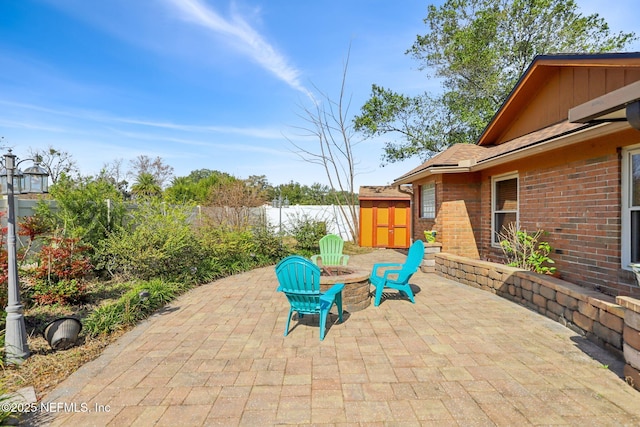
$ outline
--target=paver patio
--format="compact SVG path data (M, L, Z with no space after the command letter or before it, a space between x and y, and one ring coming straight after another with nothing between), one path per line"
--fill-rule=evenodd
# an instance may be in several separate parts
M57 410L39 413L28 422L40 425L115 425L161 426L318 424L341 425L483 425L492 426L553 425L640 426L640 395L620 378L622 362L560 324L497 296L431 274L417 273L411 282L419 287L415 305L390 293L380 306L346 314L344 323L332 325L321 343L316 316L308 317L283 338L288 306L285 296L275 292L277 285L273 266L226 278L194 289L111 345L99 358L81 368L42 400ZM367 255L351 256L350 264L369 268L377 261L403 261L404 255L392 250L378 250Z

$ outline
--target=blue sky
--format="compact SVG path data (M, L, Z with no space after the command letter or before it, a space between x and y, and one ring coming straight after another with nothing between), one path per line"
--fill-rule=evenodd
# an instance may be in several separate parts
M182 177L197 169L219 170L242 178L263 174L273 186L291 181L309 185L314 183L329 184L322 168L304 161L294 154L290 139L316 152L317 140L300 137L297 127L309 127L300 117L302 106L311 107L311 94L321 90L337 101L347 54L350 48L346 93L351 102L350 116L357 114L368 97L372 82L410 95L437 90L437 83L429 79L405 53L419 34L424 34L428 1L338 0L309 1L295 0L0 0L0 135L19 157L25 157L29 148L53 147L71 153L84 175L97 174L104 164L122 158L125 164L140 155L159 156ZM356 145L357 168L356 185L384 185L421 163L417 158L381 167L382 142L366 141ZM614 31L638 31L636 0L577 0L583 14L598 13L607 20ZM638 41L630 50L640 50Z

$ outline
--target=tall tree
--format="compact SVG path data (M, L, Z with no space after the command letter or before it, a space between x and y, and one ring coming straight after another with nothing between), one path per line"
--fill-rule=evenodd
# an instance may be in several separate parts
M171 185L165 189L164 194L166 201L176 203L194 202L200 204L207 204L211 190L217 185L234 182L238 179L227 173L206 169L193 170L187 177L174 177L171 182Z
M124 161L121 157L110 162L105 162L99 174L98 178L103 179L107 181L116 186L125 198L129 196L127 189L129 184L125 178L125 174L123 170L123 163Z
M605 20L596 14L584 16L580 13L574 0L447 0L441 7L430 5L425 22L429 28L427 35L419 35L411 48L406 52L419 62L419 69L441 79L443 91L439 94L424 94L412 98L374 84L370 98L361 109L361 114L355 118L355 129L369 137L380 136L399 139L386 140L383 161L394 162L416 155L426 158L454 143L474 143L527 67L537 55L569 52L590 53L620 50L636 39L636 34L620 32L614 35Z
M148 172L141 172L137 177L135 182L132 186L131 191L132 195L139 198L152 197L158 197L162 195L162 189L155 176Z
M29 149L29 154L31 158L38 159L40 164L47 172L53 184L56 184L60 178L62 174L68 175L72 173L77 173L78 171L77 165L71 154L65 151L58 150L51 146L46 149Z
M334 197L332 201L338 208L346 219L348 218L347 225L355 242L359 241L358 210L358 202L355 193L356 160L354 150L359 141L355 139L353 126L349 117L349 108L350 104L346 98L346 83L349 55L343 69L340 91L337 98L332 98L325 93L319 91L320 99L311 108L301 107L302 111L301 116L307 123L307 127L301 127L305 134L317 140L317 149L311 149L289 140L296 149L296 153L304 160L310 163L320 165L324 170Z
M172 177L174 170L172 166L165 164L163 160L159 156L153 159L145 155L139 155L136 159L129 161L132 169L131 173L134 177L138 177L143 174L149 174L153 176L157 184L162 188L163 188L166 182Z

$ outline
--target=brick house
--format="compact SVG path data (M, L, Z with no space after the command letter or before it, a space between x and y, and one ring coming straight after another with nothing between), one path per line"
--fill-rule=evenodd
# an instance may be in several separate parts
M413 186L412 238L423 238L423 230L436 229L443 252L482 260L501 261L503 256L497 234L505 224L516 222L520 228L531 232L541 229L548 233L543 238L555 248L551 256L564 280L612 295L640 296L640 288L628 264L640 260L640 53L537 56L533 61L475 144L455 144L394 181L394 185L409 184Z

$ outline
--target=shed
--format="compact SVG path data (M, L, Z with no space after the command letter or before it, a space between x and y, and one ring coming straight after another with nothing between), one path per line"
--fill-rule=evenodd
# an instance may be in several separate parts
M363 186L359 188L360 217L359 226L359 245L363 247L394 248L409 248L411 241L411 204L412 190L411 186Z

